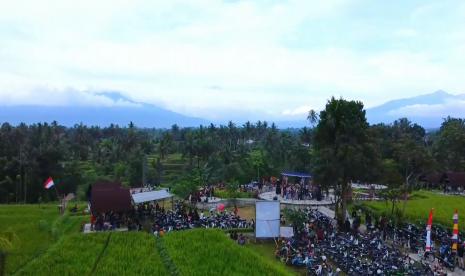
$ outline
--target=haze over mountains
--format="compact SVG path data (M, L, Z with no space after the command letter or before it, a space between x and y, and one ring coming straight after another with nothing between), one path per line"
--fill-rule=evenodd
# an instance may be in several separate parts
M139 127L148 127L167 128L174 124L184 127L204 125L212 123L219 124L228 122L212 122L205 119L187 116L152 104L134 101L117 92L102 92L96 94L104 100L114 104L100 106L96 105L48 106L36 105L16 105L0 106L0 122L8 122L12 124L17 124L24 122L28 124L40 122L50 122L55 120L64 125L71 126L81 122L88 125L106 126L111 124L126 125L131 121ZM404 99L393 100L379 106L367 109L367 118L370 123L391 123L398 118L406 117L428 129L439 127L446 116L458 117L465 117L465 94L455 95L440 90L432 93ZM278 121L274 122L281 128L309 126L309 122L302 118L297 120ZM263 118L263 120L271 121L268 118ZM235 122L239 125L244 122Z

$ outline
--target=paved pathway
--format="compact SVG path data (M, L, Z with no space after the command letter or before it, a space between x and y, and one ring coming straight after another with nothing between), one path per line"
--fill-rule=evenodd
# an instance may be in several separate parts
M284 199L279 195L272 191L273 192L269 192L261 193L259 196L260 199L267 200L275 200L273 199L276 195L279 201L284 204L301 205L309 205L316 206L323 205L321 206L328 205L332 205L333 203L332 199L333 199L332 195L330 195L329 199L324 199L320 201L314 200L292 200Z
M332 219L336 218L335 217L335 212L327 207L323 206L319 206L317 210L324 214L326 216Z
M217 197L208 197L208 203L217 203L221 201L222 201L222 199ZM203 203L207 203L205 201L206 197L204 196L201 197L201 202Z

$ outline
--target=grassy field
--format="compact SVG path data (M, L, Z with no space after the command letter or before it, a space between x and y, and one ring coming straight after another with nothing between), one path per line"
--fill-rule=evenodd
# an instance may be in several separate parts
M170 233L163 238L168 252L176 267L182 275L293 275L289 271L276 263L262 257L255 251L245 247L241 247L228 238L222 231L216 230L209 230L197 229L188 231Z
M243 192L237 191L233 192L226 190L224 190L216 189L214 193L215 197L224 198L253 198L254 196L254 194L250 192Z
M16 271L25 264L44 253L61 235L75 231L79 228L83 218L79 216L73 217L66 216L62 217L59 216L56 204L39 205L0 205L0 224L3 231L13 231L17 236L17 240L13 243L13 247L8 253L6 268L7 275Z
M175 267L180 275L291 275L300 273L274 260L274 247L262 245L239 246L229 239L223 231L199 229L168 234L157 241L151 234L140 232L121 232L89 234L80 234L81 224L88 220L88 216L67 214L63 217L59 215L55 204L39 206L35 205L0 205L0 223L4 228L15 232L18 238L7 258L7 275L167 275ZM251 213L253 208L244 208L243 213ZM162 243L164 250L159 249Z
M431 208L435 208L434 212L433 223L439 223L448 228L452 228L452 217L455 209L458 209L459 215L459 227L462 231L465 230L465 197L461 196L443 195L428 191L416 191L411 195L411 199L407 201L405 213L406 217L413 222L421 221L421 222L426 223ZM383 201L376 202L367 202L362 203L379 213L384 213L382 212L391 213L391 205ZM403 202L398 202L398 208L402 209Z
M276 264L278 266L283 268L291 273L298 275L307 275L306 270L305 268L300 268L292 266L287 266L283 263L276 259L275 255L275 249L276 247L274 242L272 241L269 241L265 242L251 242L246 245L246 247L252 250L261 256Z
M162 262L158 253L155 249L155 239L151 234L141 232L127 233L117 232L119 233L112 233L109 244L96 267L95 275L167 275L167 272L163 263Z
M50 248L46 253L35 259L17 273L19 275L87 275L92 272L95 263L99 255L104 249L109 233L102 233L89 235L85 235L80 233L75 233L62 238L62 239Z

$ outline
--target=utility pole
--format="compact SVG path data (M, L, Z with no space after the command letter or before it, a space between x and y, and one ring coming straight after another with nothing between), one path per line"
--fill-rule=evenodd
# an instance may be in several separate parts
M147 164L147 155L145 154L143 155L142 164L142 186L145 187L146 187L147 183L146 180Z

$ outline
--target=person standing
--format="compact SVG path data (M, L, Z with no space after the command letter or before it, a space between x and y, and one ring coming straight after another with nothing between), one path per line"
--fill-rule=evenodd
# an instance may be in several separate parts
M463 270L465 270L465 268L464 261L465 263L464 256L465 246L465 242L461 244L460 243L457 250L458 266Z

